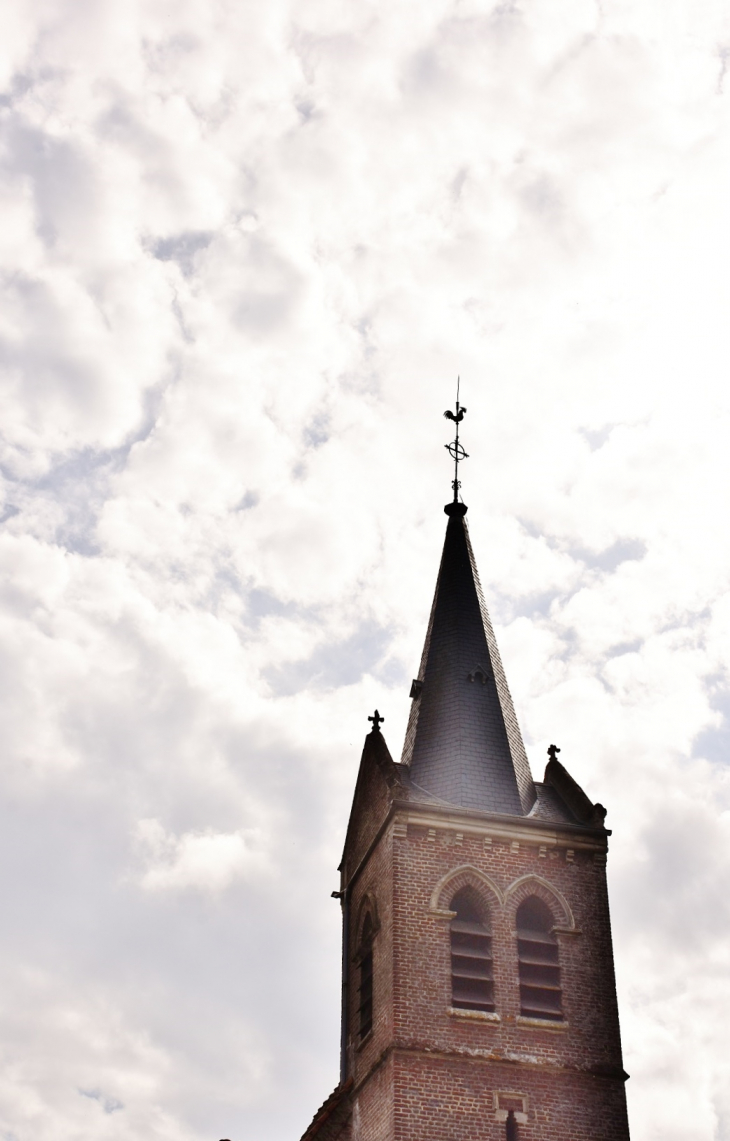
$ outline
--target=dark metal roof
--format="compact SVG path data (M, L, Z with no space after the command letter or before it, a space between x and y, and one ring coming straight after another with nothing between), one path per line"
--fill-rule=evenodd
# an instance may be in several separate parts
M465 520L466 506L455 503L446 508L449 518L434 600L412 705L402 760L409 768L412 781L436 798L461 807L511 815L527 815L535 802L535 788L488 612L484 601Z

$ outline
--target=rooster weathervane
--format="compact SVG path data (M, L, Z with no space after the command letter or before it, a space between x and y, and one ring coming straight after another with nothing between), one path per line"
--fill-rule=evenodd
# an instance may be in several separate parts
M459 440L459 427L467 411L466 407L462 407L459 402L460 376L457 381L456 413L450 410L444 411L444 417L455 422L456 428L456 437L452 443L444 445L454 461L454 479L452 483L455 504L458 499L458 492L461 484L458 478L459 463L469 457Z

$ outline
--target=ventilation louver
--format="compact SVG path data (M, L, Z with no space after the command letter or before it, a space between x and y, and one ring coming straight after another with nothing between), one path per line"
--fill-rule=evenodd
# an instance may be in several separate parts
M457 913L451 924L451 953L452 1007L459 1009L466 1009L495 1012L494 998L492 943L491 935L485 921L486 916L474 891L467 887L458 893L451 902L451 910Z
M552 931L553 918L547 906L538 897L531 897L520 906L517 915L517 928L521 1013L525 1016L555 1021L563 1020L558 949L557 940Z

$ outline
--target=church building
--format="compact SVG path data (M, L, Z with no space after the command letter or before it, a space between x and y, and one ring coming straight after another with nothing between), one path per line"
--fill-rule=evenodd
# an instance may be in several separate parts
M604 807L592 802L558 759L553 745L542 782L533 779L479 580L456 478L438 578L418 676L412 683L410 717L400 764L392 760L376 710L363 750L341 865L340 899L343 915L341 1081L317 1113L301 1141L606 1141L629 1141L606 878L607 836Z

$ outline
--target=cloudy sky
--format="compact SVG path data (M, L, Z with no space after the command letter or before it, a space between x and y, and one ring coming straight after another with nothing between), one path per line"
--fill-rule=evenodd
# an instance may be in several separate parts
M27 0L4 10L0 88L1 463L2 939L0 943L0 1136L3 1141L291 1141L337 1081L339 913L332 891L368 712L379 706L391 752L398 757L442 544L449 484L447 408L461 373L468 461L462 477L473 542L535 774L552 739L587 792L607 805L613 834L609 868L632 1129L635 1141L730 1139L730 775L730 395L729 373L730 13L721 0L248 0Z

